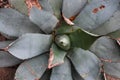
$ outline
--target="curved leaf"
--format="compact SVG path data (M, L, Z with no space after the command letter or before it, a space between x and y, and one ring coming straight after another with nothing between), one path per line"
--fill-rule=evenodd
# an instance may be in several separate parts
M40 32L40 30L37 26L30 22L29 18L27 16L23 15L16 11L10 8L9 9L7 8L4 8L0 9L0 32L8 36L8 38L11 37L18 37L22 35L22 34L29 33L36 33Z
M61 65L57 66L52 69L52 72L50 80L59 80L57 79L62 80L74 80L72 78L71 71L71 67L70 63L67 58L65 58L65 62Z
M26 61L19 66L16 72L15 77L16 80L39 80L46 70L47 69L48 61L48 56L46 55L41 55L39 56Z
M25 2L27 0L8 0L11 5L17 10L26 15L28 14L28 11L27 6Z
M80 27L88 31L90 31L99 27L101 27L101 26L104 22L108 21L111 16L112 18L112 16L117 10L119 6L119 0L113 0L115 1L111 0L104 0L100 1L102 0L96 0L98 1L93 1L91 2L87 5L86 6L76 18L74 21L75 24Z
M48 67L49 69L55 66L57 66L63 63L64 63L64 59L67 53L67 52L61 49L57 46L54 44L53 44L50 50L50 54Z
M93 30L92 29L92 33L98 34L101 35L105 35L112 32L116 31L120 29L120 6L118 9L108 21L103 24L99 27Z
M85 80L98 80L98 78L100 75L100 60L92 53L88 51L83 50L79 48L74 48L68 55L68 56L73 64L76 70L81 77Z
M118 30L117 30L111 33L107 34L109 36L113 38L114 39L119 39L120 37L120 29Z
M26 34L22 36L11 44L8 48L8 51L13 55L18 58L22 59L26 59L31 58L35 56L39 55L47 51L49 51L52 40L51 38L53 38L49 35L39 34Z
M104 69L105 73L109 74L111 76L118 78L120 78L120 63L106 63L105 61L103 68L104 66Z
M52 14L49 12L42 10L40 10L35 7L34 6L31 10L30 15L30 20L40 27L41 30L46 33L51 33L52 31L56 26L58 21L56 17Z
M101 59L103 60L107 60L110 61L115 62L120 60L120 48L116 41L111 39L107 37L102 37L97 40L95 42L91 47L90 50L91 51L97 56Z
M14 42L12 41L4 41L0 42L0 49L2 49L8 47L10 43Z
M68 19L77 15L81 10L87 2L87 0L75 0L77 1L71 0L63 0L62 14L67 18L68 18Z
M0 43L0 48L2 51L0 51L0 67L8 67L16 65L22 62L23 61L11 55L10 53L3 51L10 43L14 41L3 41L1 42Z
M50 6L49 1L50 0L39 0L39 2L42 8L42 10L48 11L52 13L53 13L52 7Z
M77 29L77 30L69 34L69 35L71 42L71 47L78 47L86 50L90 48L90 47L93 43L98 37L97 36L93 36L85 32L80 29Z
M7 67L14 66L22 62L23 61L13 56L7 52L1 51L0 52L0 67Z
M48 1L52 8L54 14L59 20L61 17L61 12L63 0L48 0Z

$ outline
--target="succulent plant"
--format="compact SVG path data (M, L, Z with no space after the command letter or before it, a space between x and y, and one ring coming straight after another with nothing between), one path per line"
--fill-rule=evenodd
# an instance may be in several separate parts
M0 67L6 67L15 65L20 64L15 74L15 80L72 80L106 80L106 73L116 78L120 78L120 65L119 61L120 55L120 47L116 40L120 38L119 32L120 34L120 0L38 0L39 4L38 6L29 6L29 10L25 2L29 0L8 0L14 8L0 8L0 33L7 38L7 41L0 42ZM29 12L29 16L27 15Z

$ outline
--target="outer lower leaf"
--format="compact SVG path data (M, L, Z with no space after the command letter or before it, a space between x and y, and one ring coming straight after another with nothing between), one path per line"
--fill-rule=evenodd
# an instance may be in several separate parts
M3 41L1 42L0 43L0 49L6 48L9 44L13 42L14 41Z
M53 13L52 7L50 5L48 1L50 0L39 0L40 5L41 5L43 10L48 11L52 13Z
M58 21L56 17L52 14L49 12L42 10L36 9L38 8L33 7L30 13L30 18L32 22L33 22L41 28L41 30L45 32L46 33L51 33L52 31L56 26Z
M46 70L47 68L48 60L48 56L46 55L41 55L39 56L26 61L19 66L16 72L15 77L16 80L39 80Z
M76 18L74 21L74 23L78 26L79 26L84 29L88 31L90 31L101 26L102 24L108 20L109 20L109 19L114 13L118 8L119 4L119 0L113 0L115 1L111 0L104 0L100 1L102 0L96 0L98 1L93 1L88 4Z
M93 30L92 32L96 34L103 35L105 35L112 32L116 31L120 29L120 6L118 9L108 21L101 25L101 27L99 27ZM115 36L114 34L113 38ZM119 37L120 37L120 36L116 35Z
M61 49L57 46L54 44L53 43L51 50L50 49L50 54L49 61L48 68L53 68L51 67L57 66L63 63L64 63L64 59L67 53L67 52Z
M89 49L89 48L98 37L97 36L93 36L85 32L80 29L77 30L69 34L69 36L71 40L71 47L77 47L87 50L85 49Z
M28 12L27 5L26 6L25 0L8 0L11 5L16 9L22 13L26 14L27 16Z
M13 56L7 52L1 51L0 52L0 67L7 67L14 66L22 62L23 61Z
M21 61L22 63L22 60L18 59L7 52L3 51L0 51L0 67L8 67L13 66L20 63ZM4 42L0 42L0 49L3 49L7 47L12 41L2 41Z
M52 70L52 72L50 80L59 80L57 79L62 80L74 80L72 78L71 71L71 67L70 63L66 57L64 64L63 64L59 66L54 67Z
M87 0L75 0L77 1L71 0L63 0L63 4L62 13L65 17L70 18L77 15L81 10L87 2Z
M71 51L68 55L68 56L72 62L76 70L79 74L84 80L98 80L98 78L100 75L100 67L99 63L100 65L100 60L92 53L88 51L83 50L79 48L74 48L73 51Z
M48 0L48 1L52 8L55 16L59 19L61 18L61 12L63 0Z
M107 34L109 36L115 39L116 39L120 38L120 29L118 30L117 30L111 33Z
M26 34L22 36L13 43L8 47L8 51L13 55L18 58L22 59L26 59L31 58L35 56L39 55L47 51L49 51L51 43L51 39L52 40L50 35L38 34Z
M105 73L109 74L110 75L117 78L120 78L120 63L104 63L104 69Z
M3 8L1 9L0 10L0 32L8 36L9 37L17 37L23 35L21 34L30 33L36 33L40 32L40 30L37 26L30 22L29 18L24 15L23 15L16 11L10 8L9 9L7 8Z
M120 50L119 46L116 41L111 39L107 37L102 37L97 40L95 42L91 47L90 50L91 51L101 59L115 62L120 60Z

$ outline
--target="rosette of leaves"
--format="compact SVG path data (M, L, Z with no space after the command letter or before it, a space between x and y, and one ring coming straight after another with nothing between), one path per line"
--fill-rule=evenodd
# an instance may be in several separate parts
M14 9L12 8L4 8L0 9L0 33L6 37L9 41L0 42L0 63L0 67L4 67L13 66L17 64L20 64L16 72L15 76L15 80L72 80L106 80L106 73L117 78L120 78L120 66L119 68L120 49L118 44L116 40L120 37L119 33L120 33L120 0L40 0L38 1L41 7L40 9L34 6L28 11L26 3L25 5L25 0L8 0L13 5ZM28 17L27 14L28 12L30 12Z

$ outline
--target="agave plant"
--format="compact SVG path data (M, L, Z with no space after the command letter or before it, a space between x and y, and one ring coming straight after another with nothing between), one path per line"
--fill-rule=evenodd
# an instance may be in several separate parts
M14 8L0 8L0 33L8 39L7 41L0 42L0 67L6 67L15 65L20 64L15 74L15 80L72 80L106 80L106 74L108 74L119 79L120 79L120 65L119 61L120 55L120 50L119 45L116 40L119 39L120 35L119 36L120 30L120 0L38 0L39 4L39 8L35 6L29 6L29 9L27 9L26 0L8 0ZM27 15L29 12L29 16Z

